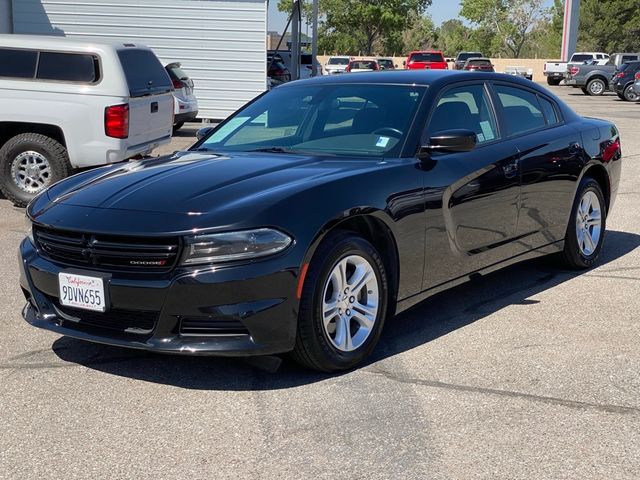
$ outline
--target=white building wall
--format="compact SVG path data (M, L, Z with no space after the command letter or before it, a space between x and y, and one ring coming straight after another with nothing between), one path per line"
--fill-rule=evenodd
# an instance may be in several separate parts
M11 6L12 0L0 0L0 34L12 33L12 27Z
M164 65L178 60L195 83L195 93L198 98L201 118L222 119L266 89L266 0L137 0L133 2L121 0L13 0L13 27L15 33L48 34L82 37L104 41L127 41L141 43L151 47Z

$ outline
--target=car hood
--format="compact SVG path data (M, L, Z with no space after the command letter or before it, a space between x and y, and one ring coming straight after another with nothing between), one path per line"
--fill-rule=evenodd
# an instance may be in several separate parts
M82 174L60 182L48 190L49 200L54 203L78 207L196 215L222 209L253 208L282 200L290 193L336 177L354 174L373 167L380 162L375 159L355 159L267 153L243 153L218 155L207 152L180 152L171 156L125 163L121 165Z

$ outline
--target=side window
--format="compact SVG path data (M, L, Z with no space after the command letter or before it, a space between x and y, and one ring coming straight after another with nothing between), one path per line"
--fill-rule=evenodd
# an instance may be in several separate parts
M0 49L0 77L4 77L28 79L34 78L38 54L38 51L13 49Z
M541 110L537 95L529 91L514 87L510 87L502 85L496 85L495 88L502 109L507 135L511 136L538 129L546 126L545 118Z
M93 83L97 81L99 77L98 66L98 61L96 57L92 55L64 53L45 52L41 52L38 64L37 78L45 80L66 81L88 83Z
M557 112L552 102L543 97L539 97L540 102L545 117L548 125L554 125L560 122Z
M466 85L448 90L439 100L430 121L428 131L430 135L442 131L454 129L464 129L474 131L477 136L478 144L486 143L497 138L496 120L490 108L486 92L482 84Z

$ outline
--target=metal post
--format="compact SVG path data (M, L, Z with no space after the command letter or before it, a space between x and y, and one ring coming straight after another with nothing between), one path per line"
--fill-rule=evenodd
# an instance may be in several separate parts
M292 22L291 35L291 70L292 80L296 80L300 78L300 70L299 66L300 60L300 31L301 33L300 24L301 17L300 14L300 4L299 0L293 0Z
M575 52L577 47L577 43L580 11L580 0L566 0L565 3L564 22L561 55L563 61L567 62Z
M319 0L313 0L312 9L312 28L313 32L312 45L312 66L313 64L312 76L316 76L320 73L317 68L318 42L318 26L319 4Z

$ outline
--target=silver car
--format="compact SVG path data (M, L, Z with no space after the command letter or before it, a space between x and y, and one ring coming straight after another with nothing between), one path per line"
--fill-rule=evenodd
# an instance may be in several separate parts
M165 68L172 81L174 89L173 93L174 99L174 122L173 129L174 133L182 127L185 122L193 121L197 118L198 110L198 103L193 91L194 87L194 83L182 69L180 63L176 62L168 65Z

